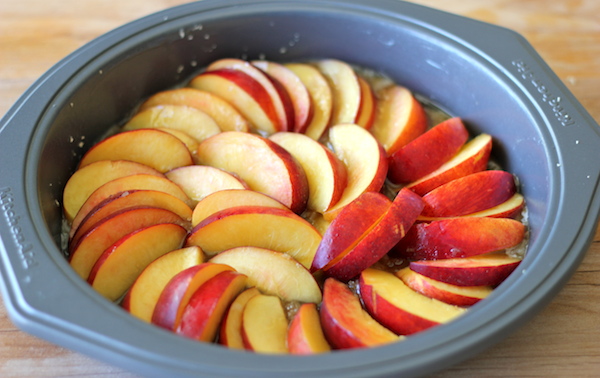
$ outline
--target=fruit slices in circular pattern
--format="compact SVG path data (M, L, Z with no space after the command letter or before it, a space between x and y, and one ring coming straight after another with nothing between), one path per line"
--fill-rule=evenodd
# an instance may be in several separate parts
M410 335L455 319L487 296L518 266L526 250L527 234L524 199L512 174L490 166L493 135L471 135L459 117L440 116L430 104L420 102L408 88L337 59L284 63L226 58L213 62L183 87L159 92L144 101L132 118L111 136L94 144L66 186L63 199L66 220L70 226L66 252L74 268L100 293L140 319L189 338L262 353L314 354L339 349L367 347L400 341ZM269 328L265 319L278 324Z

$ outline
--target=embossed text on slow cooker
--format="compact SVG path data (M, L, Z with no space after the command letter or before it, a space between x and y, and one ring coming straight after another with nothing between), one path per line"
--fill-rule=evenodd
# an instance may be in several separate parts
M560 96L555 96L543 82L537 78L535 74L523 60L515 60L511 63L517 68L517 72L520 73L522 79L527 80L531 83L542 96L542 100L551 107L555 117L560 122L562 126L570 126L575 124L575 121L562 105Z
M27 269L37 265L32 245L26 241L21 227L19 223L21 218L14 210L14 197L11 188L7 187L0 188L0 207L8 224L10 231L17 246L23 267Z

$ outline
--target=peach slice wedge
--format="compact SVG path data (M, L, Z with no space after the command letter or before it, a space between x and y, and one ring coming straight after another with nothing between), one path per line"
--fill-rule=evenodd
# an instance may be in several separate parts
M90 164L77 170L69 179L66 184L63 193L63 206L65 215L68 221L72 221L83 204L94 191L104 184L115 179L136 174L145 174L163 177L163 174L155 169L143 164L124 160L102 160Z
M522 259L515 257L511 257L503 252L497 252L465 258L460 258L425 261L415 261L410 263L410 268L414 271L437 281L459 286L480 286L487 285L495 287L507 278L516 268L520 263Z
M400 270L395 273L408 287L428 297L453 305L466 307L473 305L491 294L493 290L493 286L461 286L453 285L431 279L416 272L407 267Z
M333 278L327 278L324 283L323 296L323 301L320 308L320 318L323 331L329 343L336 349L344 349L368 347L382 345L402 339L371 317L363 308L358 297L351 291L347 285Z
M398 335L408 335L416 333L440 324L448 322L463 314L465 309L432 299L415 291L409 287L399 278L392 273L370 268L361 273L359 283L359 290L360 296L367 310L375 319Z
M225 68L204 72L195 77L190 83L193 88L212 93L222 98L231 104L248 120L252 130L264 133L269 134L286 129L279 119L270 95L260 83L244 72L233 69Z
M294 115L292 127L288 127L288 130L298 133L304 133L310 121L312 114L312 110L313 104L308 89L297 75L291 70L282 64L271 61L263 60L255 60L250 63L264 72L271 78L280 83L289 96Z
M146 100L140 107L140 112L156 106L165 106L170 105L191 107L202 111L209 115L217 124L222 131L240 131L247 132L249 129L249 123L233 105L221 98L209 92L199 90L194 88L184 87L158 92Z
M321 74L319 70L311 65L302 63L290 63L284 65L298 76L308 90L312 104L312 114L309 122L304 131L304 134L315 140L319 140L327 129L331 117L333 102L331 89L325 77Z
M452 180L477 172L485 170L487 166L492 147L492 137L488 134L480 134L468 142L449 160L434 171L426 175L415 181L411 182L405 186L421 196L438 187Z
M439 123L401 148L390 154L389 161L389 169L388 176L391 181L395 183L406 183L415 181L434 171L452 158L466 142L470 134L459 117L454 117Z
M187 305L197 289L212 278L225 271L235 271L232 267L225 265L207 262L199 265L195 265L179 272L168 282L160 294L155 306L150 323L172 331L176 330L180 323L184 312Z
M193 210L192 217L192 226L195 226L211 215L219 211L240 206L261 206L278 208L284 210L288 210L288 208L276 200L262 193L247 189L224 189L210 194L200 200Z
M288 354L287 339L287 334L288 322L283 305L280 299L275 296L259 294L250 299L243 310L242 319L242 335L244 344L246 349L256 352L274 354Z
M231 304L223 318L219 333L219 343L233 349L243 350L245 348L242 335L242 315L245 307L248 301L255 296L261 294L259 290L255 287L249 287L238 295Z
M287 341L288 347L291 354L302 355L308 355L329 352L331 348L325 337L320 321L319 314L316 304L311 303L302 304L290 323L288 328Z
M99 221L79 238L76 243L69 245L69 262L72 268L84 279L88 279L91 272L97 261L104 252L108 248L124 236L142 228L148 227L154 225L168 223L175 224L185 229L189 224L176 214L168 210L150 207L134 207L115 212Z
M348 205L332 223L325 234L315 257L316 261L320 251L329 247L333 249L340 248L333 254L337 255L323 268L326 275L334 277L342 281L347 281L359 275L361 271L376 263L385 255L404 237L415 221L423 208L423 203L420 197L409 190L403 188L397 195L393 202L389 202L378 211L370 213L376 217L375 221L365 228L359 227L351 232L346 232L353 227L353 220L365 213L370 206L376 207L366 197L364 202L360 200L370 194L384 196L379 193L367 192L357 200ZM359 200L360 206L354 206Z
M359 111L355 123L368 130L372 128L377 112L377 100L372 88L368 81L364 79L361 76L357 76L361 92L361 99Z
M310 267L321 238L319 232L307 221L290 211L271 207L251 206L241 206L223 210L211 215L192 229L186 242L187 246L198 245L210 258L218 253L235 247L246 246L260 247L286 253L298 261L306 268Z
M378 104L374 121L370 130L378 141L382 144L386 152L390 155L403 147L410 142L424 133L427 127L427 118L424 109L407 88L397 85L393 85L383 89L377 94L378 100Z
M230 249L220 253L213 257L210 262L232 266L237 271L244 274L248 277L248 285L257 287L263 293L277 296L286 301L295 301L315 303L320 303L322 298L320 289L315 279L305 267L287 254L263 248L243 246Z
M146 266L156 259L171 251L180 248L185 238L187 230L179 225L170 223L158 224L139 229L123 237L103 252L94 265L88 278L88 283L99 293L111 301L115 301L124 295Z
M306 175L302 167L287 150L267 138L254 134L238 132L223 132L203 141L199 146L197 156L200 164L216 167L237 175L252 189L270 196L285 205L296 213L300 213L305 209L309 191Z
M291 132L280 132L270 136L269 139L280 145L289 152L300 164L306 174L309 192L307 205L307 209L323 213L329 209L338 202L347 185L347 174L345 165L333 152L320 143L305 135Z
M235 175L219 168L209 166L197 165L176 168L164 174L166 177L181 187L186 194L193 202L194 206L201 200L208 195L221 190L230 189L246 189L248 188L245 182Z
M324 59L315 62L315 65L326 79L332 91L332 113L330 123L332 125L351 123L356 123L361 105L361 89L357 74L352 67L348 63L335 59Z
M180 105L158 105L141 111L134 115L122 128L125 131L143 128L163 128L176 130L185 133L199 142L222 131L214 119L205 112L193 107Z
M191 221L192 215L192 211L188 205L180 199L167 193L154 190L131 190L129 191L119 192L114 195L109 197L97 205L83 218L77 217L72 222L70 234L70 243L76 243L79 238L99 221L117 211L134 207L156 207L169 210L180 216L185 221Z
M178 185L167 179L164 175L158 176L146 174L136 174L134 175L126 176L111 180L102 185L93 192L85 201L77 213L74 221L84 219L94 208L107 199L120 193L136 190L151 190L158 191L169 194L184 202L191 208L192 202L182 189Z
M406 235L395 247L395 252L406 258L413 260L431 260L468 257L511 248L520 244L524 239L526 228L521 222L507 218L473 217L457 217L444 219L427 223L417 223L408 231Z
M276 130L281 131L289 131L293 129L294 113L294 109L288 94L285 90L285 87L269 75L249 62L241 59L229 58L225 58L214 61L206 67L206 72L235 70L244 74L256 81L264 90L267 94L267 100L264 102L257 99L262 107L266 106L268 102L273 107L273 113L270 117L276 126Z
M144 164L164 173L174 168L193 164L193 158L185 144L178 138L168 133L154 129L141 129L137 130L125 131L102 140L85 153L80 162L80 169L91 163L102 160L126 160L133 161Z
M150 324L153 312L159 297L169 281L176 275L187 268L204 263L204 255L199 247L188 247L174 250L156 259L145 268L134 282L120 305L132 315Z
M346 165L347 175L347 185L339 201L323 215L327 221L336 217L340 210L363 193L370 191L379 191L385 182L388 166L387 156L381 144L366 129L354 124L340 124L329 128L329 140L337 157Z
M184 310L179 324L175 331L177 334L200 341L211 342L215 340L219 327L227 309L239 293L245 288L246 282L246 277L242 274L231 271L225 271L213 277L198 288L191 297Z
M512 174L508 172L499 170L484 170L451 181L445 184L440 186L423 196L423 200L425 204L422 215L430 217L455 217L474 213L488 209L498 205L510 199L516 192L516 187L515 180Z

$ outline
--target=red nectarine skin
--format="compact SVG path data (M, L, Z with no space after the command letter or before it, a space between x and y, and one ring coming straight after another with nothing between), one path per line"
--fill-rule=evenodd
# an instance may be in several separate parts
M191 338L207 342L213 342L216 336L218 327L229 305L244 288L246 280L244 275L231 271L225 271L210 279L197 289L190 299L184 310L180 323L176 330L176 333Z
M493 291L492 286L461 286L453 285L438 281L422 275L408 268L404 268L395 273L404 283L412 289L426 296L449 304L463 307L473 305L483 299Z
M523 241L525 233L525 226L520 222L512 219L504 218L469 217L450 218L428 223L418 223L413 226L395 248L395 251L404 257L413 260L428 260L443 259L473 256L514 247Z
M179 324L184 309L193 293L203 284L211 278L224 271L233 271L233 268L220 264L214 264L209 262L193 266L186 269L177 274L169 281L159 297L152 316L151 323L169 330L174 330Z
M113 213L123 209L141 206L157 207L172 211L178 215L184 220L191 220L192 211L188 205L179 199L167 193L150 190L131 190L117 193L104 200L97 205L86 215L79 220L77 216L73 222L70 233L70 239L73 244L84 233L92 227L100 220Z
M221 77L228 80L246 92L252 98L256 101L271 121L279 130L281 127L278 120L277 114L270 95L260 83L250 76L242 71L230 68L223 68L205 72L198 76L198 78L204 75L213 75Z
M395 183L406 183L417 180L422 177L434 171L456 154L467 140L469 135L460 118L452 118L438 124L406 145L402 148L391 154L389 158L389 167L388 178Z
M415 181L409 183L405 186L418 194L422 196L434 189L450 181L467 175L473 173L485 170L487 166L492 147L492 137L488 134L480 134L467 143L449 160L437 169L429 174Z
M276 199L298 214L304 211L308 199L309 191L306 175L301 165L289 152L279 145L267 138L254 134L238 132L222 132L203 141L198 147L197 158L201 164L217 167L236 174L247 183L250 188L268 195Z
M324 284L323 299L320 310L320 318L324 333L330 344L337 349L347 349L374 346L400 340L395 334L377 322L362 308L359 298L349 289L347 285L333 278L327 278Z
M432 217L453 217L466 215L494 207L510 199L516 192L516 187L514 178L512 174L508 172L499 170L485 170L485 171L474 173L451 181L435 189L423 196L423 200L425 204L422 215Z
M389 316L379 316L377 319L381 324L399 335L408 335L416 333L438 325L439 323L419 317L415 316L409 312L395 306L380 296L373 292L373 287L365 283L361 278L359 286L360 297L364 303L365 307L370 313L389 314Z
M325 233L312 262L311 271L316 271L329 265L340 259L366 235L391 206L392 202L383 194L376 192L365 192L356 199L344 207L330 225Z
M334 262L324 269L326 275L334 277L342 281L347 281L356 276L362 271L379 261L405 235L407 230L412 226L423 207L423 202L420 196L407 189L401 189L388 209L350 250Z
M471 258L461 258L426 261L415 261L410 263L410 268L416 272L432 279L454 285L461 286L482 286L486 285L495 287L504 281L517 267L522 260L502 254L498 257L493 257L493 255L482 255Z

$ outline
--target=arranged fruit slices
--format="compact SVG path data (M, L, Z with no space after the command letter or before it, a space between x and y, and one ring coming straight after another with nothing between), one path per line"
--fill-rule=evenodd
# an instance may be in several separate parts
M66 251L72 268L105 298L119 304L137 318L191 339L262 353L306 355L344 349L377 346L402 340L409 335L452 321L494 291L520 264L527 244L527 229L522 215L526 205L516 177L489 164L493 138L488 133L471 136L460 118L447 118L435 125L426 110L409 89L337 59L283 64L265 60L246 61L226 58L211 63L184 87L162 91L148 98L122 127L87 151L63 191L64 214L69 227Z

